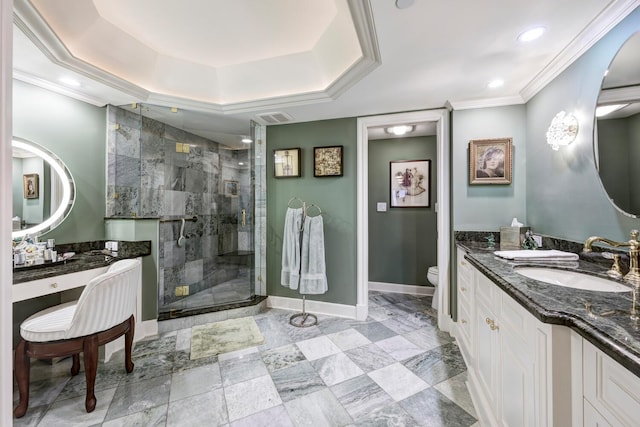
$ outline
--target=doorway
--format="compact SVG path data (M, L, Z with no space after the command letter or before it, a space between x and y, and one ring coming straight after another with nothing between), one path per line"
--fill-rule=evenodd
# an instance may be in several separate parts
M368 212L369 202L368 191L368 166L369 134L371 130L382 126L411 125L427 122L433 123L436 128L437 152L436 160L438 172L436 190L438 203L436 207L437 215L437 246L438 250L437 263L439 268L438 325L441 330L448 332L451 328L451 316L449 307L450 247L450 197L449 193L450 181L449 112L445 109L411 112L365 117L358 119L357 140L358 159L357 164L358 171L357 186L358 190L357 211L358 228L357 233L358 239L357 262L357 300L356 315L358 320L365 320L368 314L369 268L368 237L369 223Z

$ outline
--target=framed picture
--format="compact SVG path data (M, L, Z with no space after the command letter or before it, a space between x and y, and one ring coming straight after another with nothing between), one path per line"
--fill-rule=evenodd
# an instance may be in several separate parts
M343 146L328 146L326 147L314 147L314 177L322 177L343 176Z
M238 181L230 180L225 180L224 182L223 180L224 191L224 195L230 197L238 197Z
M301 152L301 148L290 148L284 149L274 150L274 175L276 178L299 177L301 176L301 161L300 163Z
M430 166L431 160L415 160L411 161L390 161L390 207L430 207Z
M38 174L27 174L23 175L23 191L25 199L35 199L39 198L39 178Z
M499 139L471 140L469 143L469 181L470 185L481 184L510 184L512 180L512 138L501 138Z

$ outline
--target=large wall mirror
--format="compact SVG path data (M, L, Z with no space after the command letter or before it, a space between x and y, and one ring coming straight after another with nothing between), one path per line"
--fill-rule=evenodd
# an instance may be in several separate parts
M12 162L13 170L13 219L12 238L16 239L28 235L38 235L48 232L58 225L67 217L73 206L75 198L75 186L71 173L62 161L53 153L44 147L27 140L14 137L12 142L13 152Z
M636 32L626 41L613 59L603 80L596 108L596 122L594 128L594 152L599 175L603 186L613 204L625 214L635 217L640 217L640 144L640 32Z

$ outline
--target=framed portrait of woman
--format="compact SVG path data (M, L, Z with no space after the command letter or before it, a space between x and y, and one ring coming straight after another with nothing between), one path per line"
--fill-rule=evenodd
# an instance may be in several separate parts
M469 144L469 181L470 185L485 184L511 184L512 180L512 138L500 138L496 139L470 140Z
M39 198L39 190L38 192L39 186L39 178L38 174L32 173L34 174L27 174L23 175L23 191L25 199L35 199Z

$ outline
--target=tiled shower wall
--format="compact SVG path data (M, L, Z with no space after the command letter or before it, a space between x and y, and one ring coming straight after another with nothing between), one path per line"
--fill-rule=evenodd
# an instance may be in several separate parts
M177 245L181 221L160 222L158 247L159 257L159 309L182 298L175 295L175 286L189 285L190 295L245 274L246 267L223 260L220 255L253 250L253 178L251 150L231 150L222 145L119 107L108 106L108 148L107 217L156 217L167 219L197 216L197 222L186 222L184 233L188 238L183 248ZM237 187L237 194L225 193L225 188L234 183ZM246 226L240 224L242 208L246 210ZM249 274L247 280L255 280Z

